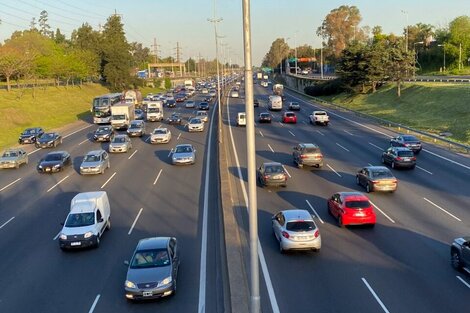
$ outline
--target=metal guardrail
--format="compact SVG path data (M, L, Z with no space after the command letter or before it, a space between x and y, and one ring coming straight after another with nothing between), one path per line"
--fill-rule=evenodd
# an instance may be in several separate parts
M402 81L407 82L419 82L452 83L470 83L470 79L464 78L439 78L439 76L436 76L436 78L425 77L421 77L417 76L418 77L405 79ZM291 76L296 78L314 80L332 80L338 78L337 76L324 75L323 78L319 75L305 75L288 73L285 75Z
M446 148L453 151L464 152L462 153L470 154L470 145L466 145L461 143L456 142L440 136L423 131L415 129L409 126L383 119L364 113L347 108L337 104L332 103L316 97L310 96L306 94L288 86L285 86L285 88L307 97L311 99L324 105L330 106L340 110L349 112L354 114L360 116L373 120L377 123L383 126L391 128L395 128L400 132L403 128L408 133L412 132L422 139L425 137L429 138L431 142L437 143Z

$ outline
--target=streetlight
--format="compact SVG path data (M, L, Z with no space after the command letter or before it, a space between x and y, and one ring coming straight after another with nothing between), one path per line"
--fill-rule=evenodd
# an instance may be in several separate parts
M416 45L420 44L424 44L424 42L422 41L418 42L415 42L413 45L414 50L415 54L415 65L413 71L413 76L415 79L416 75L416 64L420 65L419 64L418 59L418 53L416 49Z
M406 15L406 25L407 23L406 28L406 51L408 51L408 44L409 36L408 15L408 11L401 10L402 13Z
M297 44L296 40L297 34L298 31L297 30L294 34L294 38L295 54L295 73L297 76L298 72L297 53Z
M445 43L437 45L440 47L443 47L443 70L445 73L446 69L446 60L445 47Z

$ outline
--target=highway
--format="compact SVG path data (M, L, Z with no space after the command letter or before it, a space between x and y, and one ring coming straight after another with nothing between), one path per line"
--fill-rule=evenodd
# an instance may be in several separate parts
M106 149L107 145L92 142L91 137L97 126L89 123L78 123L78 127L64 133L64 143L56 148L36 151L32 146L25 147L30 153L29 164L17 170L1 170L0 175L0 245L2 252L0 283L3 287L0 292L0 312L81 312L197 312L202 308L207 312L222 312L224 287L222 279L224 268L221 259L220 229L218 204L217 167L211 166L216 160L216 110L211 104L210 119L204 133L188 133L184 126L171 126L164 123L146 123L147 135L142 138L132 138L133 149L128 153L110 155L111 168L102 175L79 176L79 166L86 152L102 147ZM122 262L129 260L139 239L153 236L175 236L179 242L181 264L178 277L178 289L175 296L143 304L128 303L124 296L124 284L127 267ZM78 192L105 190L110 198L112 227L102 238L100 247L96 249L62 252L59 248L57 237L70 206L70 201ZM52 175L37 174L35 167L37 160L51 150L67 150L73 158L73 167ZM171 149L182 143L192 143L197 151L197 163L191 166L173 166L170 162ZM148 143L149 133L158 126L169 127L173 136L170 144L152 145ZM181 103L176 109L165 109L165 118L173 111L182 112L186 122L195 109L185 109Z
M370 164L381 165L380 157L394 133L348 113L328 110L331 122L327 127L310 125L308 117L316 107L298 94L288 92L286 104L291 100L301 104L297 125L280 123L281 112L273 112L273 124L256 124L256 158L258 166L267 161L282 162L289 175L287 188L257 188L258 206L262 312L447 312L462 312L466 306L470 287L470 277L451 268L449 260L450 252L449 244L454 238L467 234L470 224L470 159L425 143L414 170L392 170L399 181L397 193L369 193L377 215L377 224L374 229L359 227L340 228L327 211L326 200L336 191L358 190L365 193L364 189L356 184L355 174L360 167ZM281 255L271 228L271 216L281 210L293 208L309 209L320 229L323 242L321 252L294 252ZM244 99L228 98L223 117L231 154L229 172L237 183L237 188L247 190L246 149L246 128L234 126L237 112L245 111ZM325 158L323 168L297 168L292 161L292 147L299 142L312 142L319 145ZM267 109L269 90L255 84L255 97L261 100L260 108L255 108L255 116ZM240 220L243 235L247 237L248 217L243 209ZM238 202L247 205L242 192L237 192ZM245 268L249 268L249 258L245 257ZM244 252L248 257L248 249L245 243Z

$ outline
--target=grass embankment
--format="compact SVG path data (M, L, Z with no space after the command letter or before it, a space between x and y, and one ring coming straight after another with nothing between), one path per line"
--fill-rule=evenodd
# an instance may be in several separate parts
M466 84L422 83L407 83L402 90L402 95L398 99L396 91L396 84L390 84L382 87L375 94L363 94L355 95L343 94L321 98L325 100L345 107L408 126L413 128L432 133L448 132L452 133L451 139L470 145L470 85Z

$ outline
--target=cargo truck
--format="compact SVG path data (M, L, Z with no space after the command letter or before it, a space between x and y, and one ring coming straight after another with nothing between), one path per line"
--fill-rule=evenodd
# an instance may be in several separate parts
M131 121L135 119L135 103L127 103L123 101L111 107L111 124L114 129L123 129L127 130L129 126Z
M127 90L123 92L123 98L126 103L132 103L136 106L138 107L141 104L142 100L142 95L140 91L138 90Z

